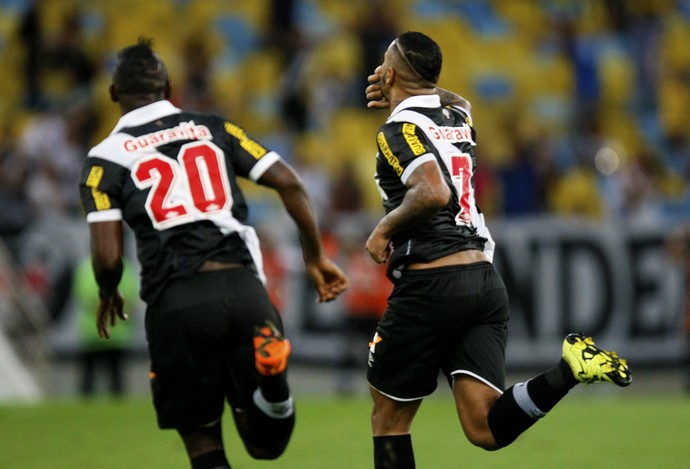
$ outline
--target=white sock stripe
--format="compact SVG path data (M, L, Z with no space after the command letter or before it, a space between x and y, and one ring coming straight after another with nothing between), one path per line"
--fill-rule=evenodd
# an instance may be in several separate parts
M547 414L539 409L528 394L527 384L529 381L522 383L518 383L513 386L513 395L516 402L521 409L529 416L534 419L538 419L543 417Z
M271 402L267 401L261 392L261 388L257 388L253 395L253 401L258 408L264 413L270 417L277 419L284 419L290 417L294 412L294 404L291 396L287 400L279 402Z

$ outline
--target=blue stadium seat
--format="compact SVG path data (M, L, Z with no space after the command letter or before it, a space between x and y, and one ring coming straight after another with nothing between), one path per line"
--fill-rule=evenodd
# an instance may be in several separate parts
M474 91L480 98L487 101L491 101L509 99L513 96L514 91L514 86L512 80L507 76L497 73L479 73L474 80Z
M257 32L249 22L241 16L237 15L220 15L214 22L214 26L215 30L228 46L225 50L223 55L219 59L222 65L231 68L238 64L243 62L249 55L255 51L259 43L259 36Z

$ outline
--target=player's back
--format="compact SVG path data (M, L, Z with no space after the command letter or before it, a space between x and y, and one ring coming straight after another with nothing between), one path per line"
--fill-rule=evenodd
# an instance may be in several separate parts
M205 259L250 264L252 259L242 235L246 229L247 207L235 178L239 176L247 177L257 159L242 147L242 130L216 116L183 112L166 101L160 101L125 114L107 138L91 150L84 169L83 184L92 190L92 198L86 197L85 208L91 220L123 219L136 232L138 255L143 271L142 296L146 297L170 278L191 275Z
M398 207L402 202L408 190L406 180L416 168L428 161L437 161L451 190L451 196L446 206L442 208L428 221L416 224L407 230L396 233L392 238L395 249L389 263L390 268L416 262L428 262L438 257L469 249L483 249L487 239L477 234L477 227L481 221L474 200L473 174L475 166L474 148L475 144L475 135L469 114L461 108L441 107L439 98L434 95L410 97L399 105L380 130L377 136L378 150L376 179L382 194L384 207L387 213Z

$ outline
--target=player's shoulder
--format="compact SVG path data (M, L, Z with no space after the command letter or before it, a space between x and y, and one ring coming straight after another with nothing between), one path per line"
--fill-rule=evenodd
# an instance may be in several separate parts
M457 119L464 122L472 127L473 125L471 110L471 106L469 101L464 100L464 103L455 103L444 107L445 112L449 112L455 114Z
M88 158L98 158L108 160L117 160L118 155L125 142L127 135L119 132L111 134L91 148L88 153Z

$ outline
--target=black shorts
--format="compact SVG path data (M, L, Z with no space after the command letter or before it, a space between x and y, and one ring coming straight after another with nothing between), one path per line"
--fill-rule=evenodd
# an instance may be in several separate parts
M258 384L258 374L255 369L253 341L254 328L271 319L282 332L282 325L264 287L248 267L227 270L199 273L191 277L172 281L162 294L160 300L146 311L146 331L151 364L151 390L160 428L176 428L205 425L221 419L226 399L232 405L245 408Z
M440 370L451 383L454 375L463 374L472 376L503 392L505 377L505 351L509 313L507 293L502 279L490 262L421 270L405 270L390 296L387 309L379 324L369 352L368 382L371 386L391 398L402 401L420 399L431 394L436 388Z

